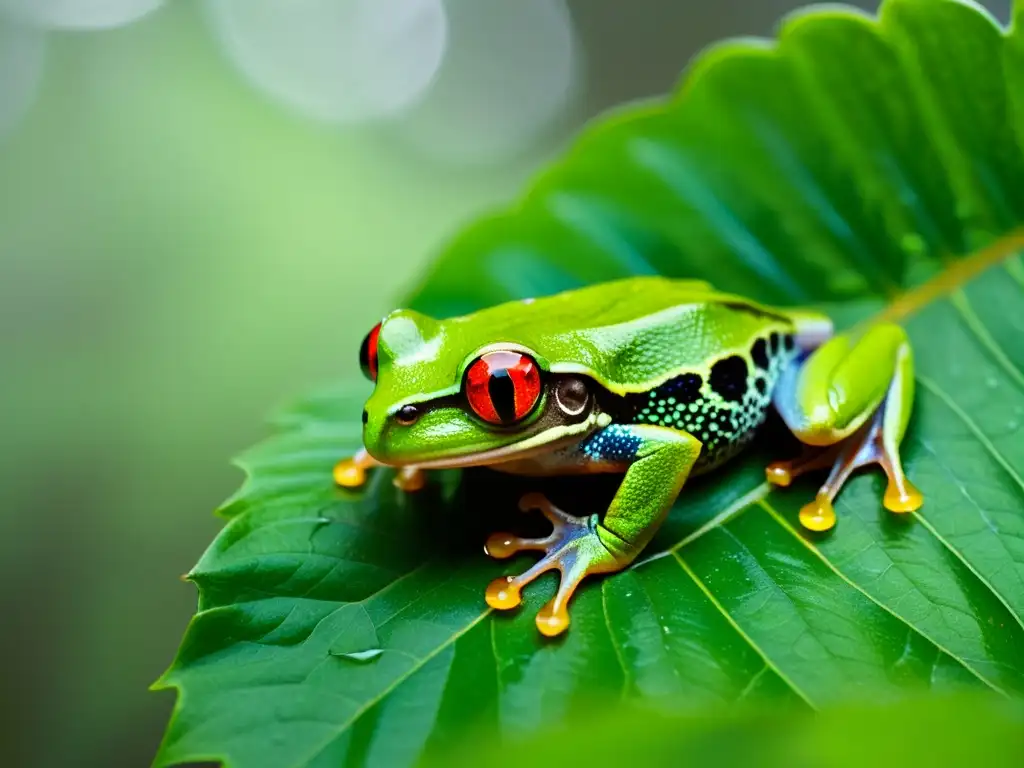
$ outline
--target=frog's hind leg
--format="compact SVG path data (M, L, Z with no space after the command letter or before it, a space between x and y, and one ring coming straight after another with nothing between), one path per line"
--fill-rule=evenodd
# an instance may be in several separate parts
M770 483L787 486L793 478L812 470L831 466L831 472L814 499L800 510L800 521L807 529L826 531L835 525L834 499L853 471L868 464L879 464L887 475L888 485L882 504L891 511L901 513L916 510L924 502L920 493L905 476L898 450L907 426L913 402L913 358L904 330L895 324L881 324L856 339L843 335L834 337L784 370L772 400L789 429L808 447L799 459L771 464L765 472Z

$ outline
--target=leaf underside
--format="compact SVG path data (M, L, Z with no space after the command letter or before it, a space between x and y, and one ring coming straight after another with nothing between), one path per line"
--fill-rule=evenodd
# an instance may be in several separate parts
M528 525L514 510L522 492L541 489L579 514L603 508L614 489L613 479L523 481L482 470L436 474L423 493L405 496L379 471L362 493L338 490L330 480L333 462L359 448L362 385L347 384L308 399L280 417L278 434L240 459L248 480L220 512L231 519L189 576L200 590L199 608L173 665L157 685L179 689L178 705L156 761L164 766L206 759L241 766L405 765L446 753L469 728L508 741L558 723L589 702L620 699L670 712L762 702L802 711L846 700L894 701L915 692L972 689L1016 698L1024 692L1024 270L1017 251L1024 248L1024 33L1003 31L978 7L950 0L889 0L877 20L835 7L788 18L776 44L749 40L717 46L694 61L673 98L614 114L589 128L561 162L539 177L515 208L474 224L449 243L409 305L440 316L631 274L653 273L700 278L769 303L825 305L844 326L885 316L904 322L913 343L918 379L915 413L903 449L906 471L927 497L921 512L897 518L880 508L884 477L862 472L845 488L836 505L840 523L831 535L807 537L795 518L818 478L768 492L763 464L792 453L794 445L776 423L730 468L689 483L654 542L628 571L585 585L573 602L571 629L562 641L542 641L532 617L553 592L553 576L529 590L523 608L510 616L490 614L482 600L485 584L530 562L493 563L480 550L488 531Z

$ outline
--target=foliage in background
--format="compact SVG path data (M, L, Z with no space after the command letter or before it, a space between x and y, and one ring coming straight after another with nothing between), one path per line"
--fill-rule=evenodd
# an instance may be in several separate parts
M421 494L405 497L378 471L364 493L332 487L329 468L359 446L361 386L347 385L307 400L281 418L279 434L242 458L248 481L222 510L230 521L189 576L200 588L200 605L175 662L159 684L180 689L178 706L157 759L162 764L217 758L238 766L402 765L445 755L470 730L508 742L560 723L585 703L610 697L667 713L763 702L796 714L850 699L876 702L967 689L1009 698L1024 692L1024 446L1019 436L1024 414L1024 268L1017 256L1024 213L1024 32L1005 33L975 6L949 0L889 0L877 21L837 8L793 17L782 26L778 46L748 41L719 46L696 61L674 98L630 109L593 126L560 163L535 182L519 206L469 228L449 245L410 304L442 317L502 301L641 272L698 277L771 303L827 303L846 325L883 315L904 321L917 352L918 404L905 445L905 468L927 497L923 511L899 520L880 509L881 476L861 475L842 492L835 532L811 538L800 533L795 512L813 491L813 481L768 493L762 466L788 449L777 430L733 468L688 485L657 539L629 571L589 583L574 601L573 624L566 639L547 643L535 633L532 616L553 590L550 581L532 590L515 616L493 616L481 599L487 581L524 563L490 563L479 550L486 532L513 523L519 493L540 488L579 507L602 509L614 486L592 479L528 483L487 472L443 473Z
M920 765L963 766L975 763L983 750L985 765L991 768L1017 767L1024 750L1024 707L1020 702L968 694L949 696L911 697L891 704L839 704L813 716L808 713L796 716L759 709L724 712L717 710L680 715L657 713L626 705L577 712L565 721L510 744L470 732L457 750L427 764L432 768L479 768L510 765L532 765L540 760L551 766L592 765L685 765L841 768Z

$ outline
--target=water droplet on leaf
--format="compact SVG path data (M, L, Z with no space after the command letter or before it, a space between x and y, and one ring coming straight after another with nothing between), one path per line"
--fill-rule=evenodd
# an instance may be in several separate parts
M360 663L365 663L375 660L383 654L383 649L377 648L355 652L339 653L331 651L331 655Z

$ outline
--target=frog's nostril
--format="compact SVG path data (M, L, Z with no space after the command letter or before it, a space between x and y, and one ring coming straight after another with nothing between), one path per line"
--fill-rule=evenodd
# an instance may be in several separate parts
M364 408L362 412L362 422L365 426L367 424L369 419L368 412L365 408Z

